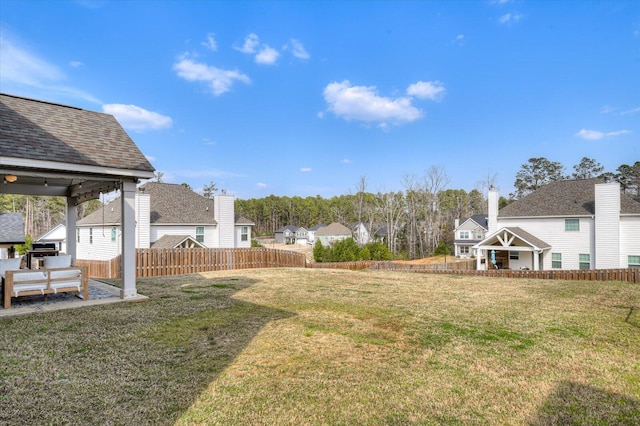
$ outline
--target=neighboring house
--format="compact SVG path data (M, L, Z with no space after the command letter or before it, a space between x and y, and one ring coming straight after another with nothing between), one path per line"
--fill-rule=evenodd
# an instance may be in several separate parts
M553 182L498 211L498 193L494 190L489 191L488 233L484 239L472 247L478 251L477 264L478 269L497 268L545 270L609 269L633 267L640 267L640 202L621 192L619 182L605 182L599 179L565 180Z
M276 243L285 244L294 244L296 239L296 232L299 227L292 225L287 225L275 231L275 235L274 235Z
M295 232L295 243L301 245L307 245L308 241L308 231L303 227L299 227Z
M324 224L317 224L307 230L307 244L310 245L314 245L315 243L315 234L317 230L321 228L327 226Z
M372 224L362 223L364 222L359 222L351 226L353 238L359 246L363 246L369 243L378 241L383 242L385 241L387 234L387 229L385 225Z
M14 244L25 244L24 221L22 213L17 213L9 212L7 213L0 213L0 258L13 258L15 254Z
M339 241L349 238L353 237L351 230L345 226L336 222L334 222L329 225L321 228L315 231L315 239L320 241L323 246L329 246Z
M251 247L251 227L255 224L247 219L234 215L234 197L223 192L215 195L213 200L205 198L182 185L148 182L140 187L135 196L135 248L164 247L201 247L218 248ZM120 201L116 199L84 218L78 221L76 235L77 253L78 259L108 260L120 254Z
M56 245L56 250L62 253L66 253L66 227L64 223L62 223L57 225L51 229L35 240L36 242L45 243L52 243Z
M477 214L461 220L457 219L455 221L454 238L454 255L458 257L465 258L473 256L477 256L477 250L473 249L473 247L484 239L488 230L488 218L486 214Z

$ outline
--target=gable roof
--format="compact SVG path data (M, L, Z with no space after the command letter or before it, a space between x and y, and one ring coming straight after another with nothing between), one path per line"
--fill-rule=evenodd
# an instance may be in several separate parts
M24 159L63 163L70 165L98 167L103 169L133 170L143 172L142 176L148 175L155 170L115 118L111 115L59 104L4 94L0 94L0 157L10 158L23 161Z
M485 230L488 230L488 218L486 214L475 214L468 218L462 218L459 225L456 229L461 228L466 222L470 220Z
M309 229L308 231L314 232L321 228L326 226L326 224L317 224Z
M24 225L24 221L22 213L0 213L0 243L7 244L25 244Z
M506 246L491 244L495 241L502 242L499 235L508 233L524 242L526 244L536 249L541 250L551 249L551 245L536 237L530 233L519 227L504 227L493 233L473 246L475 248L486 248L495 246L497 248Z
M336 222L334 222L329 225L325 227L318 229L315 233L316 236L326 236L341 235L345 235L352 236L352 231L345 226Z
M192 245L199 248L204 248L205 246L199 242L189 235L164 235L152 244L151 243L151 248L157 249L158 248L162 248L171 249L179 247L185 242L189 241L188 242Z
M552 182L540 188L534 192L502 208L498 214L498 218L529 216L589 216L595 214L595 185L605 182L601 179L596 178L592 179L564 180ZM628 213L640 214L640 204L627 195L621 193L621 213Z
M237 215L234 216L234 221L235 225L255 226L255 223L249 219L243 216Z
M180 184L172 184L153 182L148 182L141 186L139 191L150 195L150 223L155 225L162 224L189 224L216 225L218 221L214 220L214 200L208 199L186 187ZM98 210L78 221L77 225L106 224L120 224L121 198L117 198Z
M285 231L289 231L293 233L294 233L297 231L298 227L294 225L287 225L275 231L275 233L284 233Z

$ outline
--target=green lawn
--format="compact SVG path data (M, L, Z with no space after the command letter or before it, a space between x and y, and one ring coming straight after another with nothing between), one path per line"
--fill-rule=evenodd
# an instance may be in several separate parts
M640 286L624 283L523 280L385 272L360 272L313 269L236 270L139 280L139 292L152 298L142 303L124 303L0 319L0 424L94 424L135 425L150 424L335 425L369 424L392 425L425 424L640 424Z

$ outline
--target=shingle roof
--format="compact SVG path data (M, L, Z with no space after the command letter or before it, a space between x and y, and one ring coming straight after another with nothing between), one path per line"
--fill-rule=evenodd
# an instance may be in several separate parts
M486 214L475 214L470 217L473 221L482 227L486 230L488 229L488 218Z
M283 233L288 230L293 233L294 233L297 231L298 227L294 225L287 225L275 231L277 233Z
M321 228L327 226L324 224L318 224L314 226L309 229L309 231L315 232L316 231Z
M526 231L519 227L507 227L508 230L523 240L535 246L540 249L546 249L551 248L551 245L538 238Z
M351 236L352 232L348 227L336 222L334 222L329 225L325 227L318 229L315 233L316 236L321 236L342 235L346 235Z
M243 216L237 215L234 216L234 221L235 225L242 225L255 226L255 223L249 219Z
M595 214L595 184L604 183L601 179L566 180L556 181L548 184L519 200L504 207L498 213L498 218L525 216L582 216ZM635 213L640 214L640 204L626 194L621 194L621 213Z
M24 222L22 213L0 213L0 243L11 244L24 244L25 240L24 229Z
M217 223L214 217L214 200L206 198L179 184L170 184L154 182L148 182L141 186L140 190L150 195L150 224L194 224L213 225ZM78 221L78 225L103 224L118 224L120 220L120 199L118 198L97 211Z
M118 169L154 172L153 167L118 122L112 115L85 110L78 108L4 94L0 94L0 156L23 159L52 161L76 165L95 166Z
M164 235L159 239L151 244L151 248L163 248L172 249L177 247L181 245L184 241L189 240L197 247L205 247L201 243L197 242L194 238L189 235Z

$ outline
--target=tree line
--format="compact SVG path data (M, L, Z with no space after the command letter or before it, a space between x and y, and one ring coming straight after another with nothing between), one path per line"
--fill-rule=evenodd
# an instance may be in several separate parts
M270 195L259 199L236 199L236 213L245 216L256 224L254 231L257 235L273 234L277 229L290 224L307 228L324 223L339 222L347 226L361 222L375 229L382 227L386 230L386 245L394 255L410 258L423 257L432 254L441 242L452 248L454 220L486 212L485 190L495 185L496 175L488 174L477 183L477 188L470 191L448 188L449 178L442 167L432 166L421 176L409 175L403 178L401 190L368 192L366 176L361 178L350 193L329 198ZM553 181L570 178L583 179L595 177L608 178L619 182L623 191L632 196L640 196L640 161L619 166L614 172L608 172L595 160L586 157L573 167L573 172L569 174L561 163L542 157L536 157L523 164L516 175L514 184L515 192L500 199L500 208L520 198ZM20 212L24 215L25 235L35 239L65 219L66 210L64 198L0 194L0 212ZM98 199L78 205L78 220L102 206ZM217 189L214 182L205 186L204 196L211 197Z

